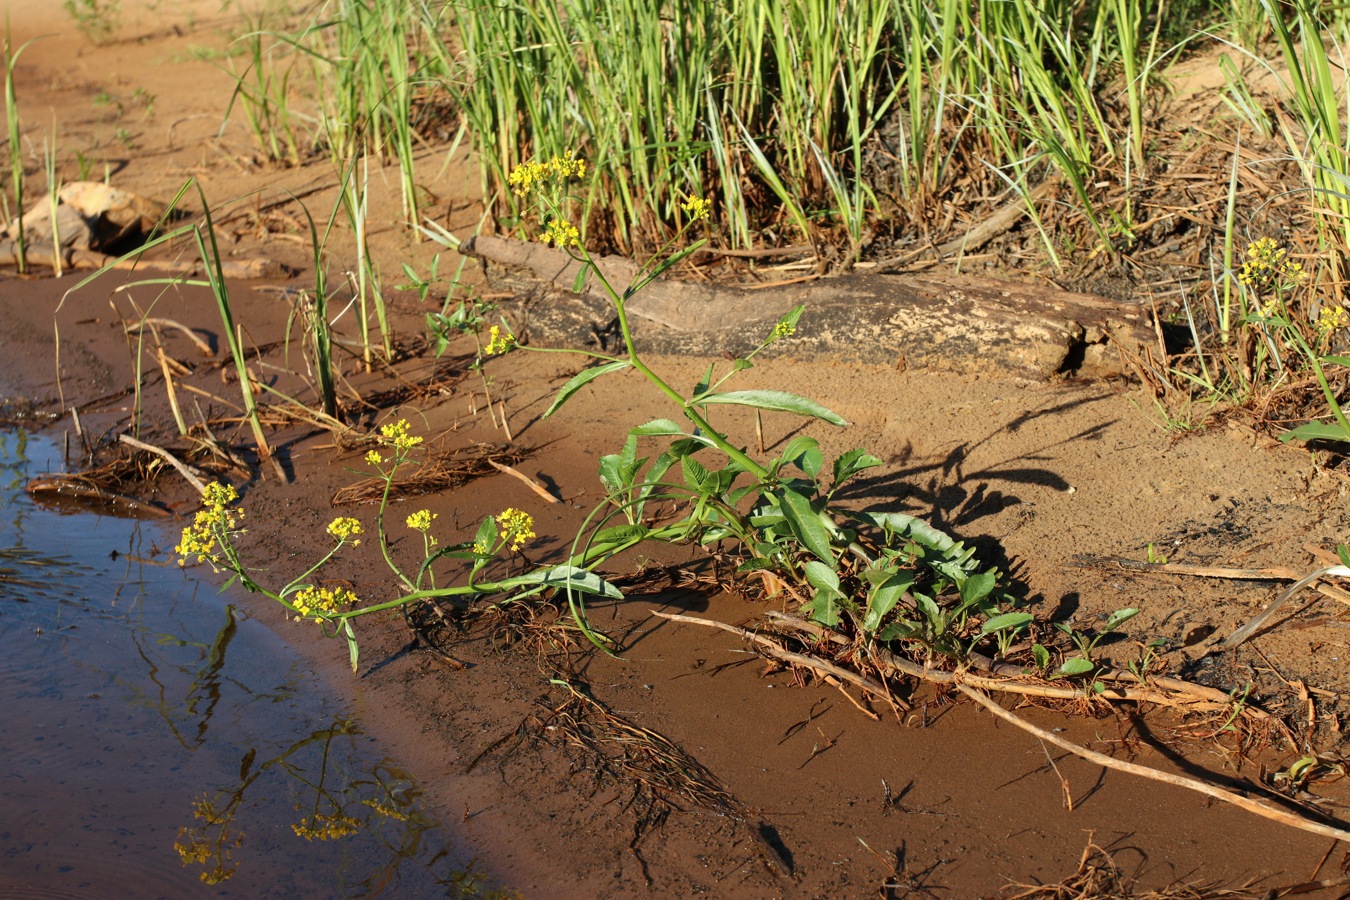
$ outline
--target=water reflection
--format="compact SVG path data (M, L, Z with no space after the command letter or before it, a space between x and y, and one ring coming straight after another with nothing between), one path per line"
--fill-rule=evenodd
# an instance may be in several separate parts
M84 897L120 897L131 882L142 896L192 896L202 892L200 881L224 881L240 896L481 896L485 889L451 833L424 808L416 782L362 733L302 663L267 629L185 576L170 557L173 536L145 523L36 508L22 490L34 470L60 467L60 450L40 436L0 431L0 645L0 761L0 894L62 893Z

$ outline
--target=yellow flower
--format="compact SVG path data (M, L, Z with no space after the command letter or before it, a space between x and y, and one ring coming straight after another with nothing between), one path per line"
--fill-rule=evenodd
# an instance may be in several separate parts
M1241 284L1258 292L1273 288L1291 288L1303 283L1308 277L1302 265L1288 258L1287 250L1279 246L1273 238L1263 237L1249 244L1246 253L1246 260L1237 278Z
M406 454L413 447L422 443L424 438L409 434L409 424L405 419L401 419L396 422L381 426L380 430L383 442L388 445L393 446L395 450Z
M363 533L362 525L357 519L349 517L337 517L327 527L327 532L333 537L341 541L345 541ZM352 543L358 544L359 540Z
M1350 317L1344 307L1339 306L1325 307L1320 311L1317 326L1320 334L1327 335L1339 330L1350 328Z
M527 161L516 166L508 176L508 182L517 196L526 196L533 190L534 186L547 177L547 167L535 161Z
M345 588L332 589L308 587L300 590L291 599L291 604L296 610L298 614L296 622L306 617L324 618L338 612L342 606L355 607L359 602L358 597L351 591Z
M332 815L317 814L292 825L294 833L308 840L330 840L355 834L359 830L360 822L354 818L340 814Z
M566 156L555 156L546 163L527 161L516 166L508 176L508 183L515 194L522 197L527 196L537 187L542 185L552 179L564 180L570 177L584 178L586 170L585 160L574 158L570 154Z
M533 532L534 520L529 514L514 508L507 508L495 518L499 528L500 538L504 541L510 542L512 550L518 550L537 535Z
M485 355L492 355L505 354L516 346L516 337L508 331L503 335L501 327L493 325L489 330L489 341L484 350Z
M784 320L777 323L774 328L772 334L772 339L776 340L792 336L796 330L795 325L788 321Z
M186 565L189 557L196 556L197 563L206 562L214 567L221 562L217 547L235 534L242 534L243 530L238 528L238 520L243 518L244 512L239 508L230 509L228 505L239 498L234 486L224 483L209 483L202 494L203 508L196 513L193 523L183 529L179 543L175 548L180 566Z
M373 466L378 466L384 463L384 459L380 453L375 450L370 450L365 457L366 462Z
M486 541L476 540L472 548L473 553L478 556L487 556L491 550Z
M438 515L430 512L429 510L424 509L415 512L409 515L406 520L407 526L411 529L423 532L427 532Z
M579 245L579 230L565 219L554 218L550 220L547 228L540 240L545 243L552 243L559 248L563 248Z
M681 209L690 216L691 221L697 221L708 218L711 208L711 202L707 199L691 196L681 205Z

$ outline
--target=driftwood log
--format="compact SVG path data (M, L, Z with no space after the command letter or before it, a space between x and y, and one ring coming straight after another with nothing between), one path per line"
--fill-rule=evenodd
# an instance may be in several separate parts
M794 336L774 346L777 353L799 359L836 359L908 369L930 368L969 373L994 372L1042 380L1060 373L1099 375L1124 371L1112 339L1132 353L1155 337L1144 310L1091 295L985 279L887 274L859 274L759 289L658 280L649 285L628 303L633 327L645 350L659 353L709 355L742 354L756 347L779 317L800 303L807 307ZM602 346L612 351L618 341L612 307L594 275L587 278L580 293L571 292L582 266L565 252L537 243L481 235L465 242L460 251L481 261L492 288L516 295L506 310L524 339L538 346ZM635 278L639 267L625 258L605 257L596 261L610 283L621 290Z

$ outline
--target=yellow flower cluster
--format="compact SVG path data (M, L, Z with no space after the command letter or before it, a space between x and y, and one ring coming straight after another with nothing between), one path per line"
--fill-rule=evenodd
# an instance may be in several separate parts
M335 589L310 587L299 590L291 599L291 603L299 614L296 618L296 622L308 616L325 617L338 612L342 606L356 606L359 602L358 598L352 591L340 587Z
M691 196L681 205L681 209L690 216L691 221L698 221L709 217L711 209L711 201L704 198Z
M311 841L316 840L329 840L348 836L358 832L361 824L357 819L340 814L332 815L316 814L315 816L304 818L298 823L292 825L293 831L299 836Z
M1327 335L1339 330L1350 328L1350 316L1344 307L1338 306L1325 307L1320 311L1317 326L1320 334Z
M438 515L430 512L429 510L424 509L415 512L409 515L406 520L407 526L411 529L423 532L427 532Z
M328 534L340 541L347 541L363 533L363 528L359 520L349 517L337 517L327 527ZM353 545L359 545L359 539L352 540Z
M531 193L535 187L553 179L562 180L570 177L585 178L586 166L585 160L573 158L570 154L566 157L555 156L547 162L527 161L516 166L508 176L508 182L516 195L524 197Z
M212 856L212 848L205 840L191 836L189 830L185 828L180 828L178 839L174 842L174 848L180 857L184 865L188 865L205 863Z
M186 565L189 557L196 556L196 562L207 562L214 567L219 563L218 542L243 531L237 528L238 520L244 517L242 508L228 508L239 496L233 486L225 483L207 484L202 496L203 508L197 512L193 523L183 529L180 542L175 548L180 566Z
M370 798L362 800L362 803L374 810L378 815L397 821L409 821L409 816L392 803L381 801L377 799Z
M552 243L560 249L579 245L580 231L566 219L555 218L550 220L546 230L539 240L545 243Z
M784 320L777 323L774 328L771 336L771 340L777 340L789 337L795 334L796 329L795 325L788 321Z
M512 508L507 508L495 518L498 525L501 539L511 543L511 550L518 550L528 542L537 536L533 530L534 522L533 517L523 511Z
M380 431L383 442L394 447L397 452L405 453L423 442L423 438L409 434L409 424L405 419L401 419L396 422L381 426ZM370 461L370 454L367 454L367 461Z
M1248 245L1245 262L1238 276L1239 283L1259 292L1274 287L1296 286L1306 280L1307 274L1301 264L1288 258L1287 250L1279 246L1273 238L1263 237Z
M365 461L372 466L379 466L383 464L385 460L379 452L375 450L370 450L365 457Z
M494 325L489 328L489 342L483 352L487 355L496 355L508 353L516 344L516 337L508 331L503 334L502 329Z

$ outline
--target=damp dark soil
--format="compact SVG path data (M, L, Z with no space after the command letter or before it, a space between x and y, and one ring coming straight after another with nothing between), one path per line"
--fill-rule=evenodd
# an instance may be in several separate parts
M1124 872L1145 888L1197 882L1263 890L1342 873L1344 849L1174 788L1100 770L943 693L918 691L902 716L839 687L763 661L732 635L650 616L670 610L753 627L783 601L755 601L708 588L709 561L686 549L615 564L615 575L673 565L674 583L591 608L592 622L617 640L617 656L597 652L549 610L510 609L437 625L437 653L427 651L399 615L361 622L362 668L352 676L344 647L247 594L232 600L286 639L355 704L361 727L388 743L444 822L454 822L498 881L527 897L714 896L741 897L1000 896L1010 883L1056 882L1074 871L1090 839L1113 853ZM886 463L846 494L847 503L924 516L1002 567L1037 616L1093 628L1116 608L1140 608L1125 637L1102 649L1123 664L1156 639L1167 671L1230 691L1252 684L1261 702L1339 765L1350 646L1343 607L1326 598L1238 650L1216 654L1214 646L1278 594L1279 584L1179 576L1116 563L1165 556L1171 563L1312 570L1309 546L1326 552L1349 534L1345 478L1318 469L1309 455L1228 425L1181 434L1160 424L1150 398L1121 377L1026 379L995 368L963 371L776 356L741 374L742 386L789 389L818 399L852 423L842 430L766 415L764 448L806 432L829 454L864 446ZM533 514L539 538L528 551L538 561L561 557L586 513L602 498L595 467L633 425L675 412L630 374L601 379L549 420L541 415L574 369L565 357L518 353L490 361L492 416L467 343L435 358L420 336L427 306L400 292L390 294L402 356L373 372L342 348L340 390L350 422L362 428L405 417L434 453L501 445L518 455L512 465L560 501L550 504L515 477L495 473L392 506L395 554L410 560L416 551L399 527L408 511L429 507L443 542L469 539L483 517L510 505ZM180 406L224 443L249 453L214 301L200 288L140 284L135 272L109 275L67 294L79 276L0 279L4 387L12 410L83 461L87 446L102 456L122 432L187 454L170 415L159 350L184 367L172 374ZM325 169L259 170L243 151L244 135L215 139L228 81L187 52L212 26L202 28L93 49L70 34L36 43L20 70L33 108L58 110L64 131L107 142L114 129L88 102L100 90L157 89L161 99L116 176L121 186L164 199L196 173L212 198L249 196L220 217L239 257L271 255L302 269L284 284L232 283L230 294L256 376L274 390L313 403L294 317L306 249L267 228L293 192L320 206L336 182ZM220 470L239 486L250 521L245 553L281 578L302 571L328 544L323 532L365 451L345 446L296 407L268 394L269 434L287 480L252 458L253 476ZM1250 791L1305 752L1219 718L1022 701L1019 714L1096 750ZM371 540L326 575L367 598L391 595L392 582ZM196 506L192 491L168 471L126 490L172 514L161 547ZM477 221L462 160L447 189L451 230ZM683 354L650 360L676 384L694 384L710 359ZM390 260L429 256L390 223L378 235ZM208 342L209 357L172 326L129 335L127 325L148 317L176 321ZM726 426L755 445L755 419L730 415ZM1344 786L1324 779L1310 790L1336 801ZM360 503L339 509L370 521L375 508ZM347 342L355 337L349 316L336 324ZM376 214L393 223L396 199Z

